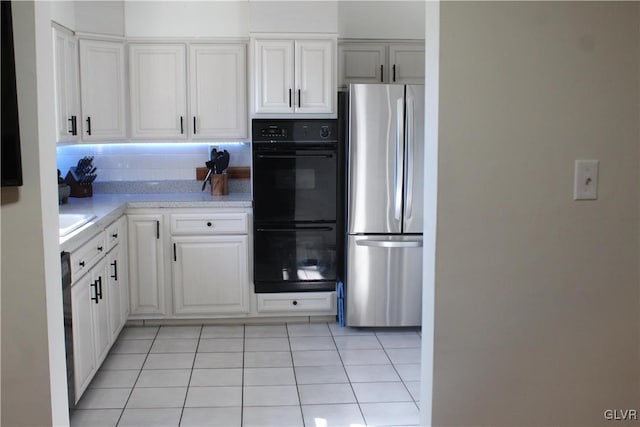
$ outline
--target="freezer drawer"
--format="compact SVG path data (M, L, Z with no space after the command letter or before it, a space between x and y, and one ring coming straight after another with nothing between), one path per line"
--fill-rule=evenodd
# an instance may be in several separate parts
M422 286L422 235L392 236L360 236L350 235L348 239L348 267L346 289L347 299L346 320L347 326L421 326Z

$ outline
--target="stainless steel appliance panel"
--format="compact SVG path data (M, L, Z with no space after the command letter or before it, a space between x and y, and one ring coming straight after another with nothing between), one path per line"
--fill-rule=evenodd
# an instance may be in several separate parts
M406 115L405 124L406 146L404 184L405 190L403 224L403 233L423 233L423 201L424 161L424 120L425 114L424 105L425 93L423 85L407 85L406 90Z
M402 213L404 154L404 85L374 85L356 84L350 86L349 131L350 135L348 163L348 233L402 233Z
M350 326L421 326L422 252L422 235L396 236L356 236L350 235L348 239L348 278L346 323Z

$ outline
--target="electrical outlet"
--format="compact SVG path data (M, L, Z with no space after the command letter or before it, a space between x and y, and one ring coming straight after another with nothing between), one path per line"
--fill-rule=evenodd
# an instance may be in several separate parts
M574 185L574 200L597 200L598 172L599 160L575 160Z

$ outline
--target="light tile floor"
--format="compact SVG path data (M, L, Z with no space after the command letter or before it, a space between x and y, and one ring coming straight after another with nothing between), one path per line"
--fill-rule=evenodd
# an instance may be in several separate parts
M417 329L399 329L343 328L334 323L269 325L128 327L124 329L101 368L71 415L71 426L223 426L227 427L268 426L286 427L293 426L318 427L341 426L403 426L419 424L418 405L421 336Z

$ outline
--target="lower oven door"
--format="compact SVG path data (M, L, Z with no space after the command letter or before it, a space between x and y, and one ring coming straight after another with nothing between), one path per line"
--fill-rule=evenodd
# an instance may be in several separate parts
M254 236L254 280L256 293L278 292L329 291L335 290L337 275L337 266L336 245L337 231L335 223L326 223L322 224L270 225L255 225Z
M307 147L303 148L263 146L265 144L254 144L253 155L254 217L256 221L285 222L316 221L335 222L336 216L337 184L337 156L335 148L319 147Z

